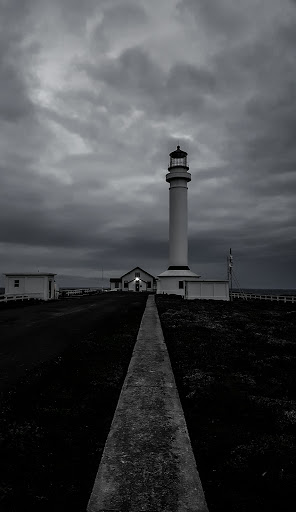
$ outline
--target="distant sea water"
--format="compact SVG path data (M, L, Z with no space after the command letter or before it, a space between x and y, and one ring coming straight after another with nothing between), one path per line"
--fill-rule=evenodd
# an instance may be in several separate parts
M258 289L252 288L241 288L241 290L237 289L238 288L233 288L233 291L236 292L242 291L248 294L267 295L284 295L282 296L289 295L295 295L296 297L296 289L268 289L256 288Z

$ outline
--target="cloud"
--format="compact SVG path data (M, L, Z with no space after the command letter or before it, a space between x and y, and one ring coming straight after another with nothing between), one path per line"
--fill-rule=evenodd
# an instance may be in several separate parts
M156 274L166 269L168 252L168 188L165 177L169 154L179 142L188 153L192 181L189 185L189 252L191 268L206 277L224 277L226 253L231 246L243 285L296 286L292 265L295 252L295 111L295 1L215 0L209 2L182 0L145 3L131 1L76 1L12 0L3 4L0 55L1 191L0 215L1 233L0 262L2 271L31 270L35 267L90 279L103 265L106 275L120 275L137 264Z

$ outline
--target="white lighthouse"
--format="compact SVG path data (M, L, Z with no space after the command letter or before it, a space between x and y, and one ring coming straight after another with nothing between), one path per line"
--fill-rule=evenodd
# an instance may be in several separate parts
M188 262L188 208L187 204L188 184L191 180L191 176L187 160L187 153L182 151L178 145L176 150L170 153L170 161L166 177L166 181L170 184L169 195L169 266L167 270L158 276L157 287L157 293L172 293L185 296L186 282L198 280L200 276L189 270Z
M188 172L189 168L187 165L187 153L182 151L178 145L176 151L170 153L170 163L166 177L166 181L170 184L169 195L169 270L188 270L188 244L187 225L188 221L187 192L188 188L187 184L191 181L191 174Z

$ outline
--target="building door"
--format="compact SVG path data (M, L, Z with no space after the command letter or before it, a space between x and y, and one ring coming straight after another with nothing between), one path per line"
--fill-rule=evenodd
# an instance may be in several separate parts
M140 286L139 281L136 281L135 286L135 291L138 292L140 291Z

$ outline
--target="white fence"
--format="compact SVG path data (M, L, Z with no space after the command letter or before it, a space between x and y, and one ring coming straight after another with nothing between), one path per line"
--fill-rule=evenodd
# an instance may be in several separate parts
M31 294L15 295L8 295L10 294L4 295L0 295L0 302L6 302L21 301L33 299L36 300L43 300L43 294L41 293L29 293Z
M263 295L253 294L234 292L230 292L231 299L232 298L254 299L263 300L267 300L271 301L284 302L296 303L296 296L290 295L269 295L265 294Z
M4 294L0 295L0 303L3 302L26 301L31 299L40 300L44 300L43 293L30 293L26 294ZM81 288L79 289L63 289L55 292L55 297L56 299L63 296L69 297L73 296L77 296L86 295L97 291L101 291L101 288L93 289L95 288Z

